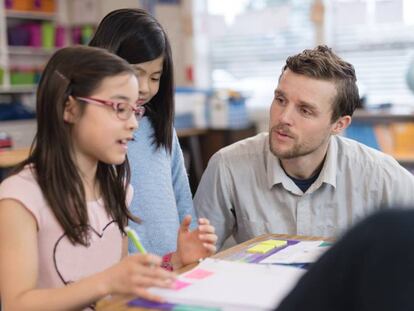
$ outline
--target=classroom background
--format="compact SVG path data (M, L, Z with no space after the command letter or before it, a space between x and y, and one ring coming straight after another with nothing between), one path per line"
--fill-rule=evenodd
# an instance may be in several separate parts
M212 154L226 145L267 130L268 112L277 80L286 57L319 44L327 44L356 68L362 104L354 115L352 126L343 134L394 156L401 164L414 173L414 58L414 1L408 0L153 0L1 0L0 7L0 181L12 166L26 157L36 129L35 114L35 91L44 65L53 52L62 47L74 44L87 44L102 17L114 9L125 7L142 7L154 14L166 30L171 41L175 67L176 91L176 106L175 125L182 145L193 193Z

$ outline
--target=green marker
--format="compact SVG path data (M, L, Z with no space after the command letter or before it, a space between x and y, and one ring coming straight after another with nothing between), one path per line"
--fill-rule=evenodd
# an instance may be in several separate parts
M127 226L126 228L125 226L125 230L129 239L133 242L136 248L140 253L144 254L148 253L147 252L141 243L139 239L138 235L135 230Z

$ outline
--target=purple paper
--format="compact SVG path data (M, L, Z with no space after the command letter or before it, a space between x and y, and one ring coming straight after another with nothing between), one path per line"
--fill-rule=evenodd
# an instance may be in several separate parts
M247 249L231 255L224 259L234 261L240 261L250 263L258 263L260 262L267 257L274 254L283 249L291 245L293 245L299 243L299 241L297 240L287 240L287 245L285 246L276 248L264 254L256 253L249 253L248 254ZM284 240L282 239L277 239L280 240Z
M128 304L128 306L135 307L139 307L151 309L164 310L173 310L173 309L175 306L175 304L167 303L160 303L147 300L139 298L129 301Z

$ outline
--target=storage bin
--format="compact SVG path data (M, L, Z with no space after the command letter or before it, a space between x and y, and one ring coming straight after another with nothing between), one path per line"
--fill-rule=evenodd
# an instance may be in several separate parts
M193 88L177 87L175 93L175 114L176 120L182 124L185 124L185 127L190 128L206 128L208 124L207 123L206 107L209 94L209 92L207 91Z
M30 41L30 34L26 24L22 24L9 28L7 32L8 36L8 41L9 45L14 46L28 46Z
M210 127L214 129L240 129L249 127L252 124L248 116L247 108L246 103L246 98L237 93L233 92L225 91L217 91L209 102L208 116L209 122Z
M35 74L33 70L20 70L18 71L12 71L10 74L10 83L13 85L31 85L35 83Z
M53 0L34 0L34 2L33 9L36 10L49 13L54 12L56 8L55 7L55 1Z
M42 38L42 44L43 48L50 49L52 49L55 45L55 29L54 25L50 22L43 22L41 26Z
M6 6L8 9L25 11L29 11L33 9L33 0L8 0L10 1L6 1Z

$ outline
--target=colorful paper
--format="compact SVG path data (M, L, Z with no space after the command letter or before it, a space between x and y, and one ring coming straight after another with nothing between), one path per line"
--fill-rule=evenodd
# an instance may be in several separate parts
M191 305L176 304L168 303L162 303L151 301L145 299L139 298L132 300L128 303L128 306L136 308L152 309L156 310L171 311L221 311L221 309L219 308L211 307L207 307Z
M275 248L267 253L266 254L254 253L249 253L248 254L247 249L243 249L238 252L228 255L228 256L224 258L229 261L233 261L249 263L259 263L264 259L269 256L286 248L288 248L292 245L299 243L299 241L297 240L287 240L287 244L286 247L283 247Z
M213 274L213 272L202 269L196 269L184 275L182 275L186 278L193 279L202 279L207 277Z
M179 280L176 280L173 284L172 289L177 291L182 289L192 284L190 283Z
M145 299L137 298L138 299L131 300L128 304L128 306L133 307L149 309L164 310L174 310L172 309L176 306L175 304L167 303L162 303L151 301Z
M324 242L322 241L301 241L294 245L284 248L277 252L263 259L260 263L267 264L299 264L312 263L316 261L329 247L323 247L319 246Z
M165 288L149 288L148 290L151 294L158 295L171 303L208 307L218 307L224 310L273 310L294 286L303 274L304 270L291 267L276 265L264 265L240 263L210 258L205 258L196 269L202 269L214 272L214 274L201 280L191 280L191 285L178 291ZM184 278L182 275L178 278Z
M206 307L190 305L177 305L171 310L174 311L221 311L221 309L220 308L210 307Z
M273 245L259 244L256 245L248 249L247 252L252 253L257 253L264 254L270 251L275 248Z
M278 247L286 246L287 245L287 241L285 240L268 240L258 243L260 244L273 245L275 248Z

